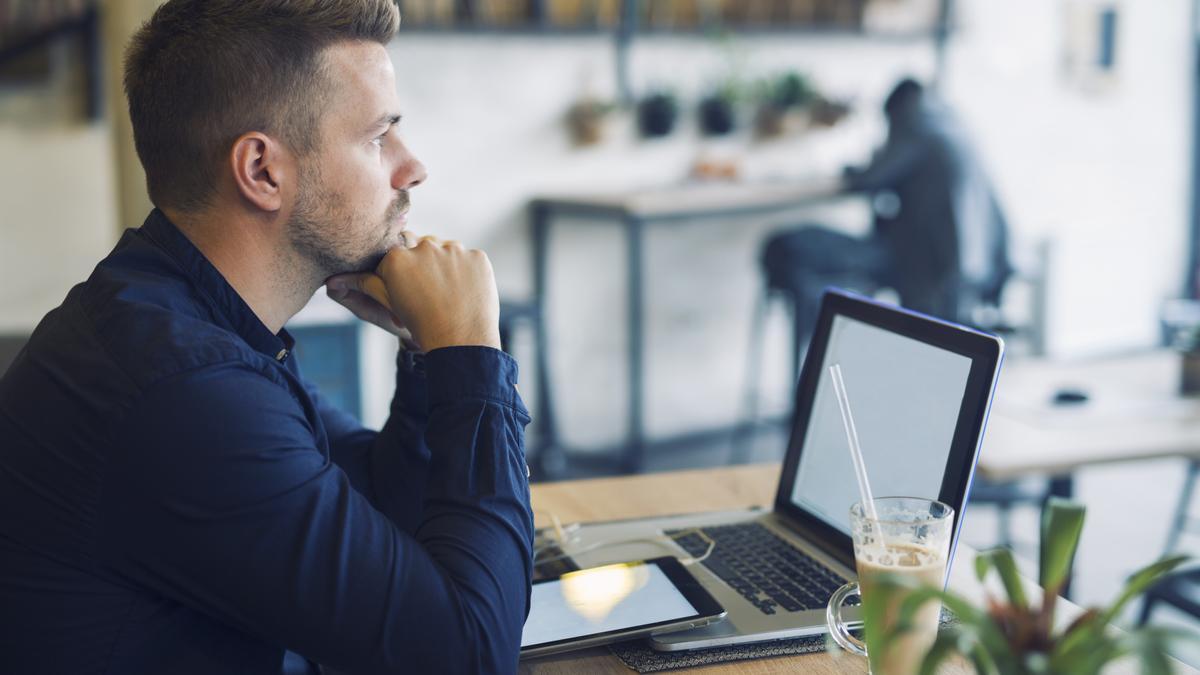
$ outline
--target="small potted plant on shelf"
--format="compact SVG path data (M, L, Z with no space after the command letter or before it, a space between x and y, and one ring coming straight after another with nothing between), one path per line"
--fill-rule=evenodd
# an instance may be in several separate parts
M596 144L602 141L605 133L606 121L614 106L610 103L589 97L577 101L568 109L566 121L572 140L576 146L587 146Z
M700 101L698 111L701 132L708 136L717 136L726 135L733 131L736 125L736 105L738 98L737 88L733 82L727 82L715 88Z
M638 102L636 113L638 128L642 138L653 138L662 137L670 134L674 127L678 116L678 104L674 94L666 90L658 90L650 94Z
M1168 675L1171 671L1165 648L1176 641L1199 639L1192 632L1157 626L1139 627L1126 632L1111 628L1111 624L1131 601L1143 594L1156 580L1185 562L1188 556L1166 557L1132 574L1109 608L1090 608L1063 627L1056 623L1056 602L1069 577L1083 525L1084 507L1076 502L1052 498L1042 513L1039 581L1043 590L1041 598L1027 598L1012 552L1003 548L980 553L975 561L975 572L981 582L995 571L1007 597L1004 601L989 594L986 608L980 608L954 594L938 588L917 587L907 578L891 577L875 592L895 592L903 595L896 606L899 619L884 640L882 650L905 633L920 606L931 600L938 600L959 619L943 629L925 657L920 672L934 674L945 659L957 653L967 658L981 675L1095 675L1113 661L1129 658L1140 660L1141 673Z
M770 138L780 136L787 130L789 114L806 106L816 97L816 93L806 77L796 72L788 72L783 75L760 82L758 86L758 106L755 116L755 133L761 138Z
M843 101L832 100L818 95L811 103L809 107L811 122L813 126L824 127L833 127L848 115L851 110L850 105Z

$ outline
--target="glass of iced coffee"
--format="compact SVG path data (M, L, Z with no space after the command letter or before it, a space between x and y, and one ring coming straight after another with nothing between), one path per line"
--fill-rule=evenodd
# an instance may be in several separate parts
M868 657L870 672L876 675L906 675L918 672L922 660L937 636L941 605L937 600L930 600L916 611L909 629L884 643L884 636L892 632L898 619L899 606L907 595L906 589L923 586L941 589L943 585L955 510L941 502L922 498L886 497L874 500L876 518L869 517L860 502L851 506L850 517L858 580L842 587L831 597L827 615L831 636L843 649ZM863 605L865 644L851 634L841 616L841 609L846 599L859 594ZM888 577L905 583L880 585Z

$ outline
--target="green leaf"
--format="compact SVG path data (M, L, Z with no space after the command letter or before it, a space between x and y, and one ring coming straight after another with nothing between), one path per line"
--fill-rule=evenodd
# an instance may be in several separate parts
M1094 648L1081 654L1073 660L1066 662L1065 667L1051 672L1060 672L1069 674L1088 675L1094 675L1099 674L1105 664L1124 655L1124 652L1110 641L1101 640Z
M1171 642L1184 641L1200 644L1200 634L1185 629L1159 626L1143 627L1127 632L1113 630L1097 616L1085 626L1076 630L1058 645L1051 659L1051 671L1057 673L1094 673L1099 671L1105 663L1133 654L1139 657L1143 664L1142 672L1147 673L1171 672L1154 670L1154 660L1165 660L1169 665L1169 660L1162 656Z
M1124 635L1121 639L1122 645L1127 651L1136 655L1141 663L1141 674L1146 675L1171 675L1172 670L1166 650L1173 632L1157 627L1137 630Z
M1028 607L1028 603L1020 577L1016 563L1011 551L1006 549L993 549L978 554L976 558L976 573L982 583L986 574L985 566L993 568L998 572L1012 606L1025 611Z
M976 663L982 662L988 666L988 670L1006 673L1016 672L1017 661L1006 638L987 613L958 596L938 588L921 585L912 579L891 575L877 579L875 589L885 586L895 591L906 591L894 618L895 623L884 642L885 647L899 635L904 626L910 625L915 614L926 602L937 600L959 618L958 629L960 633L970 633L964 639L978 643L978 649L971 656Z
M1042 514L1041 533L1039 583L1044 589L1058 593L1069 576L1081 533L1085 514L1085 507L1080 503L1060 498L1052 497L1047 502Z
M988 573L992 567L992 559L988 551L978 552L975 558L974 562L976 578L981 583L985 581Z
M1103 619L1105 624L1112 622L1129 602L1144 593L1157 580L1191 558L1186 555L1176 555L1159 560L1139 570L1128 577L1124 588L1116 600L1104 614Z
M952 655L958 653L965 652L958 633L947 630L940 632L934 643L926 654L920 666L919 675L936 675L942 662Z
M1105 624L1099 621L1100 613L1093 609L1086 612L1075 620L1068 628L1066 633L1059 638L1052 653L1052 660L1054 664L1068 663L1079 658L1078 654L1092 650L1099 644L1103 644Z
M971 653L972 662L976 670L979 675L1001 675L1008 672L1016 672L1014 671L1001 671L994 658L982 644L979 644Z
M1051 672L1058 673L1091 675L1100 672L1105 664L1126 655L1129 651L1117 643L1113 633L1107 632L1102 625L1099 629L1090 627L1084 631L1088 634L1086 639L1079 641L1068 650L1055 650L1051 658Z

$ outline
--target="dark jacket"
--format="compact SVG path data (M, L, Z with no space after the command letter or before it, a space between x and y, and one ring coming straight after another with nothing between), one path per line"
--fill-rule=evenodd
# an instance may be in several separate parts
M964 291L994 301L1011 272L1007 252L1007 224L990 184L961 127L949 112L924 96L898 108L890 113L888 140L865 169L847 172L848 189L875 193L892 192L899 201L895 213L876 218L876 234L891 251L897 285L902 298L944 294L955 297Z

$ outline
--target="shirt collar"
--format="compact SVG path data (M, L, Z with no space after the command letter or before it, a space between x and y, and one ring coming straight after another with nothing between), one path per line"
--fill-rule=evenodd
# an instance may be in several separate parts
M207 299L216 321L239 335L254 349L278 361L285 361L295 342L285 328L275 335L262 322L236 291L195 245L159 209L153 209L141 228L141 233L165 252L181 269L195 288Z

